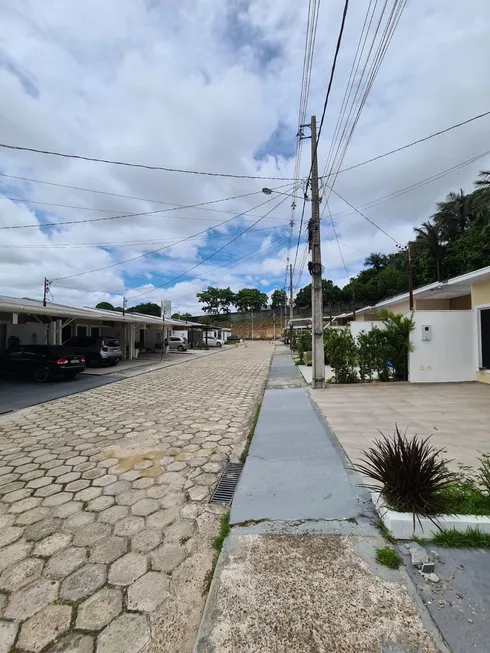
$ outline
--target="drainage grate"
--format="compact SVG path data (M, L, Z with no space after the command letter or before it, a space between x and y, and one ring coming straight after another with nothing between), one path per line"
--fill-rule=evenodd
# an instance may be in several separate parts
M211 499L210 503L217 504L231 505L234 493L243 467L243 463L228 463L220 479Z

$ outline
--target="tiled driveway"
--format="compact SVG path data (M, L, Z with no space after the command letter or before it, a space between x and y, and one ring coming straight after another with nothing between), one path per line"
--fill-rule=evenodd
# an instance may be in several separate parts
M170 367L0 417L0 653L12 651L67 653L178 653L191 651L204 600L205 577L210 568L213 554L211 544L222 508L206 503L224 465L234 449L241 450L266 380L272 349L270 343L254 343L180 365Z
M366 448L381 431L386 434L392 434L396 423L403 432L408 426L408 434L432 435L432 441L435 446L446 449L448 458L454 459L453 467L459 463L478 467L478 456L480 451L490 451L490 385L471 383L449 384L395 384L336 386L311 391L312 396L329 423L350 459L354 462L362 449Z

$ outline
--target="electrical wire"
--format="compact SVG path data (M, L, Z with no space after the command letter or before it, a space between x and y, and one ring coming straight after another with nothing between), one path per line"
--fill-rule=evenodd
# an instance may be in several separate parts
M150 293L156 290L167 286L181 278L188 275L188 273L192 271L213 257L234 242L254 226L288 199L288 197L283 199L265 214L254 223L248 227L220 248L189 269L183 273L171 279L163 284L157 286L152 289L128 298L129 299L133 299ZM298 189L293 189L292 194Z
M294 181L294 178L269 176L249 175L242 175L227 173L223 173L182 169L169 167L127 162L80 155L63 153L59 152L15 145L0 143L0 147L11 150L28 152L71 159L87 161L149 170L198 175L227 178L242 179L258 179L267 180Z
M198 236L206 233L218 227L226 224L244 215L248 211L245 211L219 224L180 240L175 243L142 254L134 257L113 263L112 264L95 269L85 271L57 278L51 280L52 283L58 281L76 277L111 268L157 253L168 248L187 241L192 237ZM276 208L274 206L273 209L261 217L248 228L243 231L239 236L249 230ZM269 198L269 199L251 209L254 210L270 202L276 198ZM290 196L288 195L286 199Z
M260 194L263 191L256 191L247 194L203 202L191 205L184 205L178 208L161 209L149 212L131 213L113 216L109 216L97 218L72 221L68 221L45 223L41 224L15 225L1 226L0 230L32 228L42 228L70 224L78 224L83 223L122 219L132 217L139 217L159 214L180 209L194 208L200 206L217 203ZM247 213L248 211L243 212Z

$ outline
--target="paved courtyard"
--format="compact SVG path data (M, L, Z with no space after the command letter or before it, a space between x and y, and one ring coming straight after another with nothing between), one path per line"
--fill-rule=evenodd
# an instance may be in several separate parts
M0 653L19 651L65 653L177 653L191 651L205 599L206 575L211 567L213 552L211 545L222 509L206 503L229 456L240 452L265 384L273 348L270 343L251 344L125 380L0 417Z
M441 384L372 384L344 386L330 386L324 389L310 391L313 397L350 459L355 462L361 450L369 446L381 431L388 435L392 435L396 423L403 432L408 426L408 434L432 435L432 442L436 447L446 449L447 457L454 460L452 467L456 468L458 463L475 467L479 465L477 458L481 452L490 451L489 429L490 417L490 386L475 383Z

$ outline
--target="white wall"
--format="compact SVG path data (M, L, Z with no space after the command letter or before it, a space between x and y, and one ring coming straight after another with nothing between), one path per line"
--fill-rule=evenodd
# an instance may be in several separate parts
M7 324L7 341L10 336L15 336L19 338L22 345L33 344L46 344L47 330L48 324L44 325L36 322L37 323L21 324Z
M371 330L375 326L381 329L386 328L382 321L367 321L365 322L351 322L350 325L351 332L354 337L356 337L362 332L367 332Z
M433 310L425 311L415 310L414 315L415 328L412 333L411 340L414 346L414 351L409 354L409 381L418 383L425 382L445 382L474 381L477 368L477 363L475 359L475 329L474 325L475 315L474 310L456 311L445 311ZM422 342L422 327L426 325L431 327L431 340Z

